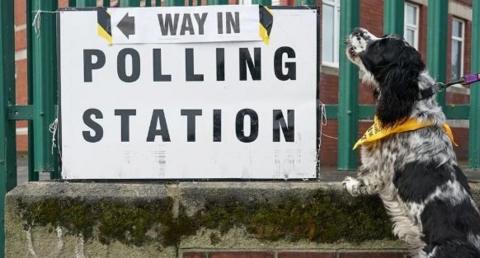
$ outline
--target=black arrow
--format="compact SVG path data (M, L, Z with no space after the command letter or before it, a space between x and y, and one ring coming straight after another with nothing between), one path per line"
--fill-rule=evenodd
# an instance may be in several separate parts
M125 15L120 21L117 25L117 26L122 33L123 33L128 39L130 35L134 35L135 33L135 17L133 16L129 16L127 12Z

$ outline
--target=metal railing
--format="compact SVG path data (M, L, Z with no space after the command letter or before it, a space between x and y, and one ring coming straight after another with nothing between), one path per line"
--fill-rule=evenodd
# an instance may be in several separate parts
M15 61L14 0L0 0L0 7L0 180L0 217L0 258L4 257L4 195L16 185L17 172L16 165L16 120L28 120L28 144L29 148L28 181L39 181L39 173L48 172L53 180L61 177L55 146L52 149L52 135L50 128L57 117L57 86L56 11L58 7L56 0L27 0L28 105L18 106L15 101ZM326 111L330 119L338 119L338 170L352 170L356 168L356 156L352 149L353 144L356 139L359 119L373 118L374 106L358 104L358 70L340 54L339 81L339 105L327 105ZM439 80L444 80L446 72L446 24L448 12L448 0L428 0L428 46L427 63L432 76ZM448 118L469 120L469 167L480 168L480 86L471 86L470 105L445 105L445 95L440 95L439 99ZM404 0L384 0L384 32L403 35ZM342 39L359 25L359 0L341 0L341 17L340 34ZM472 44L471 71L480 71L480 54L477 46L480 41L480 0L473 0ZM97 0L69 0L69 7L93 7L97 5ZM163 5L172 6L194 5L193 0L164 0ZM123 7L140 6L140 0L120 0L119 5ZM158 0L145 0L145 7L154 4L159 7L162 3ZM228 4L228 0L206 0L207 4ZM271 5L271 0L251 0L254 4ZM316 5L314 0L298 0L299 5ZM110 0L103 0L103 6L110 6ZM344 44L340 41L340 52L344 52ZM200 5L202 0L196 0L195 5Z

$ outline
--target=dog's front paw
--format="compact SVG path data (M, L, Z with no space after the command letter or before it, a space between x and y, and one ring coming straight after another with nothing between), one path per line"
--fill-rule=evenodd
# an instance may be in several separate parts
M342 183L344 187L348 193L355 197L361 194L360 191L360 186L362 185L360 181L352 177L346 177L343 181Z

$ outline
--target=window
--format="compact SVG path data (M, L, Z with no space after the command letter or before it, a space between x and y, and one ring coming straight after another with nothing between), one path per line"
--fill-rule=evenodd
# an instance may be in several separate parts
M272 6L277 6L282 5L282 2L279 0L272 0L271 3Z
M460 78L463 74L464 40L465 39L464 32L464 21L453 17L452 24L451 49L451 78L452 80Z
M404 37L407 42L412 46L417 49L418 49L418 39L419 17L419 6L414 4L409 3L405 3L404 8Z
M240 5L251 5L252 4L252 0L239 0L238 3Z
M339 31L340 9L340 0L323 0L322 9L322 63L329 66L338 67L339 59Z
M278 0L272 0L271 5L271 6L275 6L288 5L288 1ZM251 0L238 0L238 4L241 5L249 5L253 4L253 1Z

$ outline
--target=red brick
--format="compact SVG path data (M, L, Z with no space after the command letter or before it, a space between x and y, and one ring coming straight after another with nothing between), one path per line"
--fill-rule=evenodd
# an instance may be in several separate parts
M361 252L353 253L347 252L345 253L339 253L339 258L403 258L405 257L405 253L397 252Z
M22 50L26 48L26 29L22 29L24 30L20 30L15 33L15 50Z
M322 131L320 151L320 164L323 168L323 166L336 166L337 160L337 139L335 139L337 136L338 124L336 120L328 120L327 125L322 127Z
M426 47L427 37L427 29L428 11L426 6L420 5L419 6L420 10L419 11L419 25L420 25L418 37L418 43L419 51L421 54L422 58L426 63L426 53L427 45Z
M469 104L470 102L470 96L466 94L457 93L451 92L447 92L446 95L446 100L448 104L456 104L454 105L463 104Z
M455 141L458 145L453 148L459 160L467 160L468 158L469 131L468 128L453 128L452 126L452 133L453 131Z
M216 253L211 253L209 254L209 258L273 258L274 254L270 252L214 252Z
M27 102L27 80L26 82L27 76L27 64L26 60L20 60L16 62L16 103L19 105L25 105ZM22 152L26 152L28 148L28 139L27 135L17 135L17 151ZM17 128L23 128L27 127L27 121L17 121L16 124Z
M24 120L20 120L22 121L17 121L16 124L17 128L27 127L28 126L28 122Z
M26 135L17 135L16 140L17 152L19 152L23 153L27 152L28 148L28 136Z
M368 29L372 33L376 35L383 35L383 0L371 0L367 1L360 1L360 26Z
M280 258L335 258L335 253L331 252L281 252L283 253L279 253L277 257Z
M320 77L320 81L319 90L320 101L323 103L330 104L338 103L338 77L334 75L326 74L322 73Z
M27 103L27 95L28 97L27 90L27 61L25 58L24 60L20 60L16 62L16 103L20 105L20 104L23 105Z
M206 257L205 253L193 252L185 252L187 253L183 253L183 258L206 258Z
M371 86L368 86L362 83L359 87L358 102L360 104L375 104L375 100L373 96L373 90Z
M27 149L28 141L28 135L22 134L18 134L16 137L16 141L17 151L20 152L26 152L28 148ZM16 124L16 128L19 129L24 129L28 127L28 125L27 121L17 121Z
M14 13L15 11L15 25L20 26L18 25L22 25L26 23L26 0L15 0Z
M68 0L59 0L58 2L58 6L59 8L63 8L68 7Z

